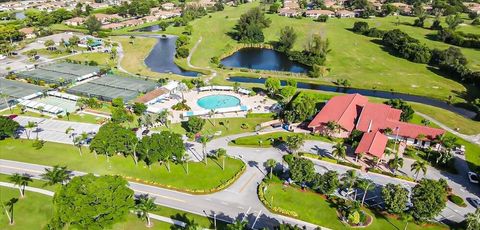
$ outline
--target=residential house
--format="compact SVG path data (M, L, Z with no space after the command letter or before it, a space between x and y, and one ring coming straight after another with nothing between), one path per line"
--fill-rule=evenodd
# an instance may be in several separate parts
M28 27L20 29L19 28L19 32L23 34L24 34L27 39L31 39L36 37L35 28L33 27Z
M324 15L330 17L335 17L335 12L328 10L309 10L305 11L305 17L317 18L322 15Z
M479 15L480 15L480 3L470 2L465 2L463 3L466 8L467 8L469 12L473 12Z
M340 10L336 12L335 13L336 17L343 18L352 18L356 17L356 13L352 11L344 10Z
M404 3L398 2L394 2L396 3L390 3L394 6L398 8L400 14L405 15L411 15L413 12L413 7L410 5Z
M433 141L436 137L444 134L445 130L399 121L402 111L385 104L372 103L368 101L368 98L359 94L349 94L331 98L310 123L308 127L312 129L312 132L318 132L340 138L345 138L349 136L353 130L358 130L364 133L355 153L365 153L382 158L386 145L386 139L395 139L407 145L411 145L424 148L431 146Z
M158 17L156 16L149 15L147 16L146 16L142 18L141 19L146 23L153 22L158 20Z
M280 9L278 14L281 16L290 17L295 17L300 15L303 13L300 10L296 9L290 9L282 8Z
M113 22L117 22L121 20L123 18L117 14L104 14L100 13L98 14L94 14L94 15L98 21L99 20L103 25Z
M70 26L78 26L82 25L85 21L85 18L81 17L75 17L64 21L63 23Z

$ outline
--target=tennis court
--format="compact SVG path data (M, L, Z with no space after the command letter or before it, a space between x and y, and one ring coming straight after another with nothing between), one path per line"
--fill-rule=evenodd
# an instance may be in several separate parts
M34 85L22 82L0 78L0 93L7 95L8 95L7 101L12 105L13 101L14 100L20 98L26 97L40 92L44 91L44 88ZM3 97L0 101L0 109L3 109L8 107L8 106L5 102L5 100Z
M24 71L17 73L17 76L24 79L30 79L37 82L42 81L47 84L51 84L66 85L92 77L96 75L99 71L98 67L62 62L63 63L55 63L43 66L38 66L36 69L28 71Z
M113 75L109 75L78 85L67 90L68 93L79 95L87 97L94 97L101 100L106 101L110 101L115 98L120 97L124 99L124 101L129 101L137 97L141 93L145 93L150 91L156 88L156 83L152 81L143 80L138 78L124 77Z
M60 98L51 96L47 96L45 97L40 98L33 100L35 101L50 105L56 106L61 108L65 111L63 112L69 112L71 113L75 111L76 109L76 102L71 100Z

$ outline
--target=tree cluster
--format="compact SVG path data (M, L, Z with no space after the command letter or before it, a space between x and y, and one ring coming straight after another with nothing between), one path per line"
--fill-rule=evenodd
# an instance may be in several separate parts
M318 100L310 94L300 93L289 103L285 107L282 113L282 116L286 122L299 122L304 121L309 118L315 114L317 108L316 108Z
M400 115L400 120L406 122L412 119L413 117L414 111L412 107L403 100L401 99L391 99L383 103L389 105L393 108L397 109L402 110L401 117Z
M308 66L322 65L325 63L327 55L330 51L329 47L329 43L328 39L324 39L320 34L313 34L310 38L305 47L304 51L290 51L286 53L292 61L293 60Z
M0 116L0 140L9 137L13 137L20 126L19 127L19 123L13 120L3 116Z
M53 24L60 23L64 21L74 17L75 16L72 12L62 8L56 10L49 13L44 11L40 11L31 9L25 11L25 14L26 18L24 20L24 24L28 26L49 26Z
M183 141L180 134L175 133L168 131L163 131L159 133L155 133L150 136L144 136L140 141L137 146L136 150L138 151L138 158L143 161L149 166L160 161L160 165L164 163L167 165L167 170L170 171L169 162L182 163L184 159L185 151Z
M265 37L262 30L270 26L271 20L265 17L265 15L259 7L251 8L247 13L242 14L235 27L235 31L234 37L239 41L243 43L259 43L264 42Z
M411 37L403 31L395 29L385 33L382 40L384 45L389 48L393 50L397 54L404 58L417 63L429 63L431 56L431 52L429 48L425 45L420 43L418 40Z
M150 14L150 9L159 5L159 1L157 0L133 0L129 2L124 0L120 6L115 6L113 7L116 12L120 15L124 17L129 15L132 16L144 16Z

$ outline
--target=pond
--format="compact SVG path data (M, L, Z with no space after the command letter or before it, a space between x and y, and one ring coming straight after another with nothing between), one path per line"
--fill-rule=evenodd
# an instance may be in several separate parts
M15 17L17 20L21 20L26 18L25 12L23 11L19 11L21 12L17 12L15 13Z
M326 91L332 92L351 93L358 93L367 96L377 97L387 99L391 99L398 98L406 101L410 101L424 104L444 109L450 111L468 118L472 118L475 117L476 113L472 111L462 108L451 105L443 101L431 98L420 96L406 94L393 92L374 90L351 88L347 88L334 86L309 83L298 82L297 87L301 89L306 89ZM228 77L228 81L234 82L245 83L255 83L264 84L266 79L267 78L254 78L234 76L229 78ZM282 87L286 85L286 81L281 80Z
M262 70L278 71L282 71L298 73L304 73L308 72L310 68L307 66L294 61L289 60L288 56L283 53L274 50L262 48L242 48L230 56L223 59L221 61L222 64L227 67L244 68Z
M157 25L153 25L140 28L136 30L134 30L132 31L139 32L155 32L160 30L161 28L158 24Z
M145 60L145 63L152 71L162 73L171 73L186 76L192 77L196 77L201 73L192 71L187 71L179 67L174 61L176 44L175 44L177 37L170 36L168 37L164 37L158 38L158 41L148 56Z

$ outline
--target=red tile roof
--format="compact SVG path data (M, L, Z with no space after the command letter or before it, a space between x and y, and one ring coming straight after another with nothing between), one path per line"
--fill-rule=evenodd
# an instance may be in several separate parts
M393 135L397 135L397 130L399 136L404 137L413 138L417 138L421 134L425 135L426 139L433 140L436 136L441 135L445 132L444 130L420 125L403 122L400 121L400 116L402 111L397 109L392 108L388 105L371 103L369 102L364 107L358 120L356 128L357 129L363 132L374 132L379 130L381 131L387 128L393 129Z
M359 94L346 94L348 95L337 96L330 99L322 109L309 124L308 127L311 128L317 127L327 123L330 121L333 121L340 125L342 128L348 131L352 131L355 126L356 119L359 115L362 107L368 102L368 98Z
M377 156L378 158L382 158L384 153L384 151L388 141L388 137L378 131L374 132L372 132L363 134L363 136L357 147L355 151L356 154L362 153L366 153L373 156Z

